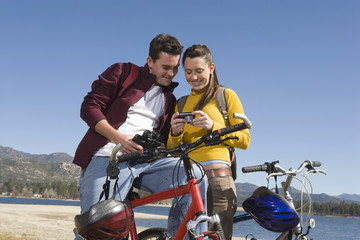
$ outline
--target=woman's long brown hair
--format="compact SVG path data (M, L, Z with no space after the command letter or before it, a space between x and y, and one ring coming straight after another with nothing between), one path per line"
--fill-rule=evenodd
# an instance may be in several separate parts
M211 53L208 47L204 44L198 44L194 45L190 46L192 47L187 48L183 55L182 62L183 66L184 65L185 59L188 58L192 58L199 57L203 58L208 65L210 67L213 62L213 58ZM220 85L218 81L217 75L215 70L215 68L213 72L209 77L209 82L202 97L196 106L194 110L200 110L214 97L217 90Z

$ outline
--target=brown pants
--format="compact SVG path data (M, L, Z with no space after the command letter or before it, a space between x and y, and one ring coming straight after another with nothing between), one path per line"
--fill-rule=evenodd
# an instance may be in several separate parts
M207 196L208 211L210 216L216 213L219 215L224 232L225 238L227 240L232 240L233 222L233 217L236 212L237 208L237 200L235 184L233 178L230 176L225 176L223 177L216 177L209 180L209 185L208 189ZM210 230L213 226L209 226Z

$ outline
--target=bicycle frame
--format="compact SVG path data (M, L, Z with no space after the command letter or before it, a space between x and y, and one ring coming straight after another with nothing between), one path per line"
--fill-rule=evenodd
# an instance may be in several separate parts
M180 196L191 193L192 202L185 215L186 221L192 220L194 221L200 213L205 213L205 209L202 200L199 188L197 182L197 180L194 176L191 164L189 159L186 160L184 160L184 165L187 175L187 185L182 185L175 188L177 189L171 189L161 192L150 195L140 198L132 200L131 203L134 208L140 206L166 199L173 198L177 196ZM183 219L173 239L178 240L184 239L188 231L185 220ZM138 240L136 225L134 221L130 234L132 240ZM195 226L199 222L195 221Z
M147 152L152 156L157 156L161 153L172 154L180 154L180 158L183 162L187 178L187 185L179 186L174 189L167 190L162 192L153 194L142 198L132 200L131 204L136 207L190 193L192 202L185 215L185 219L183 219L173 238L175 240L183 240L187 234L197 234L192 232L200 222L207 221L213 223L217 232L208 231L195 236L195 238L200 240L204 237L211 236L215 239L223 239L223 231L221 225L219 216L216 214L212 216L207 216L206 214L197 180L194 174L190 159L186 153L191 149L199 146L203 143L207 146L214 143L218 144L231 138L220 139L220 137L233 132L242 130L247 128L251 129L251 123L245 115L234 113L234 118L242 119L244 123L241 123L217 130L203 136L202 138L191 144L172 149L164 149L154 148L152 149L153 153ZM117 144L114 148L110 157L110 163L117 164L119 159L115 155L121 149L121 144ZM132 153L121 156L122 161L128 161L134 159L139 159L143 153L134 152ZM136 240L138 239L135 221L130 232L131 239ZM110 168L109 170L110 176L118 174L118 170Z

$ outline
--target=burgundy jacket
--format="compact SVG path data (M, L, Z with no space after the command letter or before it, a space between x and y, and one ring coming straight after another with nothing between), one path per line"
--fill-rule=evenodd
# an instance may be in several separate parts
M110 141L95 131L95 126L101 119L107 119L110 125L117 129L125 122L129 107L141 99L150 88L155 80L155 75L149 73L149 69L147 65L140 67L139 74L137 79L119 98L118 94L122 88L122 84L129 74L133 64L129 63L116 63L109 67L106 71L99 75L99 79L94 81L92 85L92 90L85 97L81 107L81 117L90 127L77 148L73 162L78 165L84 170L90 161L94 153ZM164 113L160 121L159 131L161 135L163 142L166 143L170 127L170 121L176 99L173 93L174 88L179 84L173 81L169 86L163 87L163 91L165 98L165 106Z

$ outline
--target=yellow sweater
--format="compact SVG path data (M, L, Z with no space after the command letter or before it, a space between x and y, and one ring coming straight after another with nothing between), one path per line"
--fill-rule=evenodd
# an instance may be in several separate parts
M223 136L237 136L240 140L228 140L220 145L203 147L190 153L189 157L199 162L203 162L213 160L222 160L230 163L230 159L228 146L232 146L237 148L246 149L250 143L250 132L247 129L240 131ZM196 141L209 132L202 128L196 127L189 124L185 124L182 134L176 137L169 134L167 145L168 148L173 148L178 146L182 142L188 144ZM244 114L242 105L236 93L230 89L226 89L225 94L228 106L229 121L231 126L242 122L242 120L232 118L234 112ZM204 112L214 121L213 131L226 127L225 121L216 104L215 97L201 110ZM183 112L192 112L204 93L200 93L192 90L185 103L183 110ZM177 105L174 112L178 112L178 106Z

